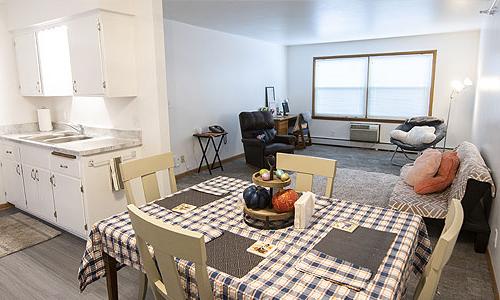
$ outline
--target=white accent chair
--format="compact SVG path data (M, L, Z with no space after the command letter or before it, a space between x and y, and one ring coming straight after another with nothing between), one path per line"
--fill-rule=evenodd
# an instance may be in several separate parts
M452 254L455 245L463 222L464 216L463 209L460 200L452 199L445 222L445 226L433 252L429 262L426 266L415 292L414 299L419 300L429 300L433 299L436 292L442 271L444 267L449 260Z
M325 192L325 197L331 197L333 189L333 185L336 172L336 160L299 155L283 153L277 153L276 158L276 168L279 169L296 172L295 189L300 192L312 191L313 179L314 176L322 176L327 177L327 182Z
M186 299L186 295L181 285L181 281L179 276L174 257L181 258L195 263L195 275L199 296L201 300L214 299L209 279L207 268L207 260L204 236L202 234L183 229L177 226L173 226L165 223L160 220L150 216L143 212L134 205L130 203L127 207L135 234L136 240L141 258L153 291L156 300L165 299L171 299L175 300ZM152 246L154 253L154 258L151 252L148 245Z
M175 165L172 151L170 152L161 154L131 161L120 164L121 177L124 184L125 192L128 205L129 204L139 205L134 197L131 183L133 179L141 178L143 193L147 204L148 203L160 199L160 194L157 177L157 173L161 171L168 170L170 187L172 193L177 192L176 180L174 172ZM138 299L142 300L146 298L148 280L147 279L146 274L141 274L139 281L140 283Z

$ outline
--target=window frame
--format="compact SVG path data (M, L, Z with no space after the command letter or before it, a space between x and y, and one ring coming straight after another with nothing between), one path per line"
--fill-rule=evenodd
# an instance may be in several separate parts
M368 58L368 67L366 76L369 78L370 71L369 70L369 61L370 57L383 56L415 55L422 54L432 54L432 62L431 79L428 115L428 117L432 115L433 108L435 77L437 53L437 50L424 50L420 51L392 52L382 53L360 54L329 56L323 56L313 57L312 95L312 118L320 120L330 120L353 121L364 121L386 123L400 123L406 120L404 119L386 119L368 118L367 116L368 98L368 93L369 88L368 84L365 93L365 118L347 117L323 116L316 115L315 106L315 98L316 62L318 60L336 59L345 58L355 58L364 57Z

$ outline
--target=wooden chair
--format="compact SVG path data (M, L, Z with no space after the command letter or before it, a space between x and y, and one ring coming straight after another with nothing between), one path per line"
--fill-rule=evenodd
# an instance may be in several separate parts
M325 197L331 197L333 189L333 184L336 171L336 160L306 156L282 153L277 153L277 159L276 168L296 172L296 182L295 189L298 191L312 191L313 180L313 176L322 176L327 177L327 182L325 192Z
M176 181L174 171L175 164L172 152L162 154L135 160L120 164L121 177L124 185L127 202L129 204L139 205L134 197L132 189L131 180L141 177L143 192L147 203L154 201L161 198L156 173L163 170L169 170L169 180L172 194L177 191ZM145 299L147 291L148 280L146 274L141 274L139 279L140 283L138 299L141 300Z
M414 299L421 300L429 300L433 299L436 292L442 271L444 267L449 260L452 253L462 225L464 217L463 209L460 200L453 199L450 204L445 222L445 226L433 252L431 258L424 271L415 292Z
M208 275L205 242L203 234L197 233L164 223L160 220L150 216L143 212L134 205L130 203L127 207L135 233L136 241L143 264L144 268L151 283L155 299L187 299L183 289L174 258L175 257L190 261L195 264L195 277L198 289L199 295L202 300L214 298ZM152 246L154 253L154 258L149 250L148 245Z
M312 145L312 141L310 133L309 124L309 123L304 115L305 114L299 114L296 119L295 125L294 125L292 129L292 133L296 138L296 148L298 149L302 149L308 146Z
M138 178L141 178L144 195L147 203L151 202L160 198L160 193L156 173L167 169L169 173L169 180L172 194L177 191L176 181L174 171L175 164L172 152L165 153L136 160L120 164L120 168L122 179L124 183L125 191L128 204L133 204L137 205L136 201L132 192L131 180Z

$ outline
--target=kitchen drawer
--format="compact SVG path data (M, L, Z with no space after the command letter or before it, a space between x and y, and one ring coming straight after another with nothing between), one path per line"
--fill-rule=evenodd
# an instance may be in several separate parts
M10 144L5 143L7 144L0 144L0 157L17 161L21 160L20 159L19 150L19 146L13 144L8 143Z
M52 152L51 158L50 159L51 169L53 172L62 174L78 178L80 177L79 159L77 157L56 152Z
M24 164L28 164L35 167L46 169L50 169L50 159L49 161L50 154L50 150L43 148L43 147L27 145L23 144L20 148L20 156Z

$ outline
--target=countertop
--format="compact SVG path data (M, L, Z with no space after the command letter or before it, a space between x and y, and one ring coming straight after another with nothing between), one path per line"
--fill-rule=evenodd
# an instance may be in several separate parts
M61 131L46 132L38 132L11 134L1 135L0 138L5 140L12 141L28 145L34 145L59 152L79 156L89 156L102 153L124 149L141 146L142 144L141 140L109 136L94 136L90 139L56 144L52 144L36 141L24 139L22 138L40 135L45 135L53 133L69 132L67 131Z

